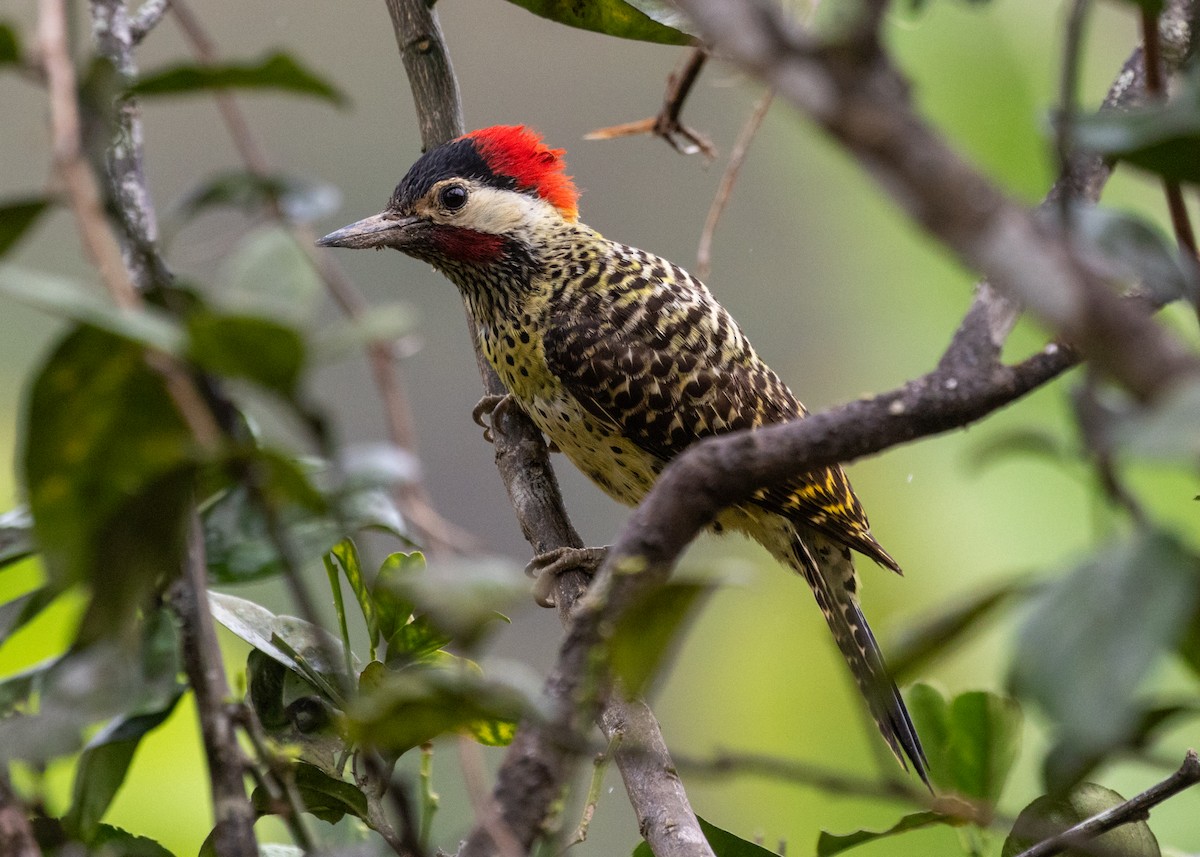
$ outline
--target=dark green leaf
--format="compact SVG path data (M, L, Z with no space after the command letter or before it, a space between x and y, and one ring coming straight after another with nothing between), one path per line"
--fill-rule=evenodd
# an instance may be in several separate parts
M30 555L37 550L33 540L33 521L27 507L18 507L0 515L0 567L16 562Z
M96 328L82 327L69 332L36 375L30 396L25 425L24 475L38 543L52 581L59 587L83 580L91 584L92 604L80 636L85 639L124 630L162 576L171 574L181 566L185 513L191 502L196 453L191 434L165 389L163 377L149 367L144 349Z
M1074 215L1079 234L1097 254L1103 256L1116 275L1138 286L1141 292L1157 303L1167 303L1182 297L1200 294L1197 284L1195 263L1185 264L1181 259L1176 243L1154 224L1135 214L1094 206L1077 206Z
M1142 407L1117 416L1110 429L1113 445L1130 455L1165 461L1192 463L1200 457L1200 433L1194 429L1200 421L1200 383L1185 381L1173 386L1151 406Z
M649 683L665 660L672 646L677 640L688 618L713 588L707 584L672 581L650 593L629 608L618 622L610 642L610 656L614 673L621 679L623 691L633 698L642 695Z
M192 93L233 88L274 90L313 96L340 106L346 103L345 97L328 82L287 54L280 51L256 62L209 65L183 64L155 72L147 72L131 88L132 93L141 97Z
M298 331L268 319L250 316L219 315L198 311L188 316L187 327L189 336L188 357L200 367L217 376L247 380L288 399L293 398L305 361L304 342Z
M17 64L21 63L21 46L15 28L9 23L0 23L0 66L6 65Z
M754 843L741 838L712 824L703 818L697 816L697 820L705 837L716 857L776 857L775 852L770 851ZM632 857L655 857L649 845L644 840L634 849Z
M1179 181L1200 182L1200 73L1194 68L1176 92L1167 102L1120 112L1110 110L1079 118L1074 129L1078 144L1097 153L1121 159L1161 176Z
M929 685L917 684L907 693L907 703L928 756L930 779L941 788L993 806L997 801L1019 750L1022 719L1020 708L1013 700L985 691L965 692L947 702L938 691Z
M172 853L154 840L147 837L136 835L111 825L103 824L98 827L89 843L89 853L101 857L175 857Z
M185 339L178 324L162 311L150 306L135 310L119 308L76 281L35 271L0 265L0 293L55 317L68 319L92 326L129 341L172 354L180 353Z
M33 198L10 200L0 205L0 257L4 256L34 224L51 203L47 197L33 197ZM3 39L4 27L0 25L0 55L4 48ZM1 55L0 64L4 61Z
M452 637L441 631L424 615L413 616L411 621L397 629L387 640L387 662L390 667L429 660L452 641Z
M58 659L49 659L20 672L8 676L0 680L0 717L5 717L12 713L17 707L23 705L34 693L39 693L46 675Z
M1125 800L1117 792L1093 783L1080 783L1065 796L1053 797L1046 795L1037 798L1022 810L1003 845L1001 857L1013 857L1044 840L1060 833L1087 819L1120 805ZM1066 857L1093 857L1098 854L1117 855L1124 857L1160 857L1161 853L1156 839L1144 820L1136 820L1118 827L1104 834L1061 852Z
M923 811L904 816L892 827L882 831L859 830L849 834L832 834L823 830L818 839L816 857L830 857L865 843L936 825L955 825L959 823L953 817L930 811Z
M1200 563L1176 538L1164 532L1144 530L1123 541L1110 544L1039 595L1019 637L1010 681L1019 694L1040 703L1057 727L1060 748L1050 773L1056 775L1050 790L1059 792L1086 768L1087 760L1127 740L1138 722L1138 689L1160 655L1182 638L1186 622L1196 611L1200 582Z
M339 775L341 762L349 748L341 735L339 713L317 687L297 673L260 651L252 649L247 660L248 698L267 735L280 745L297 748L301 759L333 775Z
M1161 14L1165 5L1165 0L1120 0L1128 5L1140 7L1150 14L1155 15Z
M509 0L514 3L542 17L573 27L625 38L675 45L694 43L692 37L676 28L684 23L682 16L666 18L671 8L667 3L648 0L632 3L621 0ZM658 17L672 22L672 27L662 23L637 7L647 10Z
M307 812L328 823L334 824L347 814L366 821L368 809L366 797L361 790L352 784L329 774L317 767L303 762L298 762L290 769L296 788ZM275 806L268 793L260 787L253 792L252 802L259 815L273 814Z
M97 832L102 818L123 782L134 754L142 738L163 723L170 715L185 689L181 685L164 706L154 711L117 718L89 741L76 766L71 809L63 819L64 824L74 837L90 842Z
M309 222L334 212L340 204L340 193L331 185L281 174L261 175L244 171L230 171L211 176L190 192L178 204L179 216L188 221L201 213L216 207L233 207L254 215L265 208L278 207L290 222Z

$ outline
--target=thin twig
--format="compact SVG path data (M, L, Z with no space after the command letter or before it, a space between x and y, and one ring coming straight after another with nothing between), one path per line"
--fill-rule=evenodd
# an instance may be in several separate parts
M281 804L283 811L275 814L281 815L294 841L306 852L310 852L317 846L304 816L306 806L296 786L292 772L292 760L278 755L271 749L269 740L255 713L248 705L236 706L235 714L244 734L249 741L259 764L248 766L258 785L268 792L271 800Z
M1063 60L1061 74L1059 99L1060 103L1055 138L1061 179L1069 186L1072 182L1074 139L1074 128L1077 106L1078 81L1085 19L1090 6L1090 0L1073 0L1065 28ZM1068 194L1059 198L1059 217L1065 235L1070 236L1073 217L1073 201Z
M147 0L131 19L130 28L132 43L137 45L157 26L165 15L172 0Z
M1200 782L1200 761L1195 750L1189 749L1180 768L1164 780L1124 803L1100 813L1020 853L1017 857L1051 857L1068 849L1085 843L1115 828L1128 823L1147 819L1151 809L1166 800ZM1013 830L1014 834L1019 834L1019 830Z
M468 797L476 817L476 826L485 830L498 857L522 857L527 851L500 814L496 805L491 799L486 783L484 766L479 746L464 735L457 739L458 756Z
M389 441L397 448L417 454L416 434L408 399L392 343L372 342L366 348L371 373L382 403ZM394 487L395 499L405 520L417 530L418 537L427 551L435 554L441 552L459 553L475 549L476 538L437 514L421 481L407 480ZM276 202L268 204L269 216L289 229L298 247L307 257L339 309L352 320L362 320L370 311L370 307L329 251L316 245L316 234L309 225L290 221ZM256 177L269 177L271 172L269 160L254 134L237 98L230 92L216 91L214 99L230 137L247 171ZM172 13L198 61L210 65L220 61L216 46L187 0L172 0Z
M580 819L570 839L559 851L559 857L575 846L585 842L601 795L604 779L614 748L622 739L621 734L615 734L605 751L596 755L593 760L593 770Z
M711 266L711 247L716 228L730 197L739 173L748 153L750 145L757 134L769 110L774 94L769 88L760 97L751 115L744 124L730 153L728 163L706 218L697 252L697 276L702 280L707 279Z

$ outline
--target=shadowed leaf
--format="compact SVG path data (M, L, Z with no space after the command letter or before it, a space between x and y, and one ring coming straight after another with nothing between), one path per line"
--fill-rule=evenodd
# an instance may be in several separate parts
M829 857L863 844L885 838L936 825L954 825L958 823L952 818L936 812L924 811L904 816L894 825L886 830L878 831L859 830L848 834L833 834L823 830L819 836L816 849L817 857Z
M1080 783L1068 795L1060 797L1042 796L1034 800L1021 811L1003 845L1001 857L1013 857L1044 840L1056 835L1093 816L1120 805L1125 799L1115 791L1093 783ZM1093 857L1098 854L1126 857L1160 857L1161 853L1156 839L1144 820L1134 820L1087 842L1061 852L1065 857Z
M635 0L629 3L622 0L509 0L514 3L542 17L573 27L625 38L674 45L690 44L694 42L693 37L680 30L687 20L667 3L656 0Z
M293 398L306 359L304 341L297 331L280 323L260 317L216 314L194 310L187 319L188 340L188 357L198 366L215 375L250 381L287 399Z
M610 656L614 673L621 679L623 691L631 697L640 696L664 662L688 619L712 590L709 584L685 582L669 582L647 595L629 608L618 622L610 642Z
M14 64L18 64L21 60L21 46L15 29L10 23L0 23L0 66Z
M155 72L147 72L130 88L131 93L142 97L194 93L231 88L272 90L312 96L340 106L346 103L345 96L323 78L305 67L289 54L278 52L256 62L211 65L183 64Z
M368 817L367 798L361 790L352 784L329 774L319 768L304 762L297 762L290 770L300 797L306 811L325 822L334 824L347 814L364 820ZM254 790L251 800L257 813L261 815L273 814L275 807L270 795L260 786Z
M189 220L204 212L216 207L233 207L253 215L265 208L277 207L290 222L308 223L336 211L341 202L339 191L334 186L282 174L275 174L264 176L244 171L228 171L209 177L185 196L177 205L178 215L184 220Z

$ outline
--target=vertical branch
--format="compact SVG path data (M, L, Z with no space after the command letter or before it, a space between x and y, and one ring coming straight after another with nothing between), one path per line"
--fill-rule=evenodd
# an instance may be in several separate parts
M209 771L215 823L213 834L214 851L222 857L257 857L258 849L253 827L255 814L246 792L244 779L245 761L236 739L235 720L227 703L230 692L212 618L207 608L207 581L204 539L198 514L193 513L189 522L186 559L182 578L171 587L170 601L182 624L182 647L185 669L194 694Z

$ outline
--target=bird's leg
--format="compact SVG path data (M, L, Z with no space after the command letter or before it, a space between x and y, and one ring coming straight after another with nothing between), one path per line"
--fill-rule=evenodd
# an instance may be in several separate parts
M534 597L537 604L544 607L555 607L554 585L558 576L568 571L577 570L590 576L594 574L603 562L610 546L580 548L564 547L545 552L534 557L525 567L526 574L534 579Z
M513 401L511 394L502 395L486 395L481 398L472 410L472 420L483 429L483 435L485 440L490 443L494 442L492 426L497 418ZM485 417L490 418L485 423Z
M510 393L502 395L486 395L481 398L472 411L472 418L475 423L484 429L483 435L485 440L490 443L494 442L493 426L498 416L502 414L505 409L513 404L513 398ZM556 453L561 451L553 440L547 440L548 451ZM490 418L485 423L485 417Z

